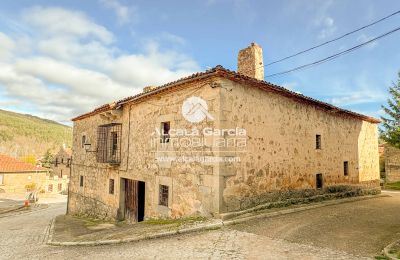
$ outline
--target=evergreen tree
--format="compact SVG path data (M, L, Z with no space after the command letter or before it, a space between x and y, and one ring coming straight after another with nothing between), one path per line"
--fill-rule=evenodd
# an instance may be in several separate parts
M53 163L54 156L53 155L50 150L49 148L44 155L42 161L41 159L42 165L43 167L50 168L52 163Z
M391 96L388 100L387 106L382 106L382 108L387 115L388 116L382 117L381 116L383 129L380 129L381 134L381 138L390 144L400 149L400 73L399 71L398 76L397 84L393 82L391 87L389 88L389 92Z

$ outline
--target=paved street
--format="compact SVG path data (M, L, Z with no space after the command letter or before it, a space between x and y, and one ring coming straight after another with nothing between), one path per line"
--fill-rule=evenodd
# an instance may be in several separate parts
M239 225L221 230L172 237L161 239L109 246L83 247L58 247L45 245L44 241L49 223L52 217L61 214L65 211L65 203L50 204L49 208L12 217L0 218L0 251L1 259L96 259L100 258L117 259L175 259L179 258L244 259L360 259L360 256L355 256L359 251L363 255L370 256L375 255L367 248L372 247L375 253L381 245L372 243L394 237L393 233L400 232L400 224L397 217L400 212L400 194L396 193L391 198L381 198L321 208L268 219L244 225ZM350 245L348 247L340 247L341 243ZM385 228L382 232L378 231L381 227ZM313 222L320 218L320 222ZM353 232L348 231L354 228Z

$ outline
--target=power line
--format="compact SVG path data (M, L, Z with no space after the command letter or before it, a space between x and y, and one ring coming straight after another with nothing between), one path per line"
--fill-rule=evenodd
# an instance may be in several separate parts
M388 32L374 38L368 41L362 43L353 47L332 55L320 60L300 66L296 67L292 69L281 72L265 76L268 77L272 77L285 74L303 69L309 67L321 64L322 63L326 62L339 57L345 54L349 53L358 49L377 40L385 37L395 32L400 30L400 26Z
M264 65L264 67L269 66L276 63L292 58L299 55L310 51L330 43L334 42L350 35L357 32L374 25L387 19L400 13L400 10L393 13L374 22L361 27L357 29L342 35L338 37L333 39L317 45L307 49L288 56Z

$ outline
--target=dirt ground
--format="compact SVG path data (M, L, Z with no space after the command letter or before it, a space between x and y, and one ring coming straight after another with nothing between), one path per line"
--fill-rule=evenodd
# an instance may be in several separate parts
M382 192L391 196L324 207L291 214L260 220L249 223L241 224L231 227L233 229L273 238L283 239L287 241L344 251L348 253L365 256L374 256L379 254L383 248L395 240L400 238L400 192Z

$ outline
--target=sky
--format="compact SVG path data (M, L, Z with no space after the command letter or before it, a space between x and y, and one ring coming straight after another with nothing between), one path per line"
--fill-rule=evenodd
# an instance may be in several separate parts
M0 2L0 109L32 114L70 125L70 119L106 103L141 92L144 86L163 84L218 65L236 71L237 52L254 41L262 46L265 64L334 38L400 10L400 1L396 0L294 0L272 1L229 0L188 1L68 0L48 1L9 0ZM345 38L289 60L265 67L265 80L303 94L343 108L376 117L384 114L380 106L386 103L388 96L387 88L395 81L400 70L400 31L335 60L297 72L274 77L267 76L321 59L369 40L400 26L400 14Z

